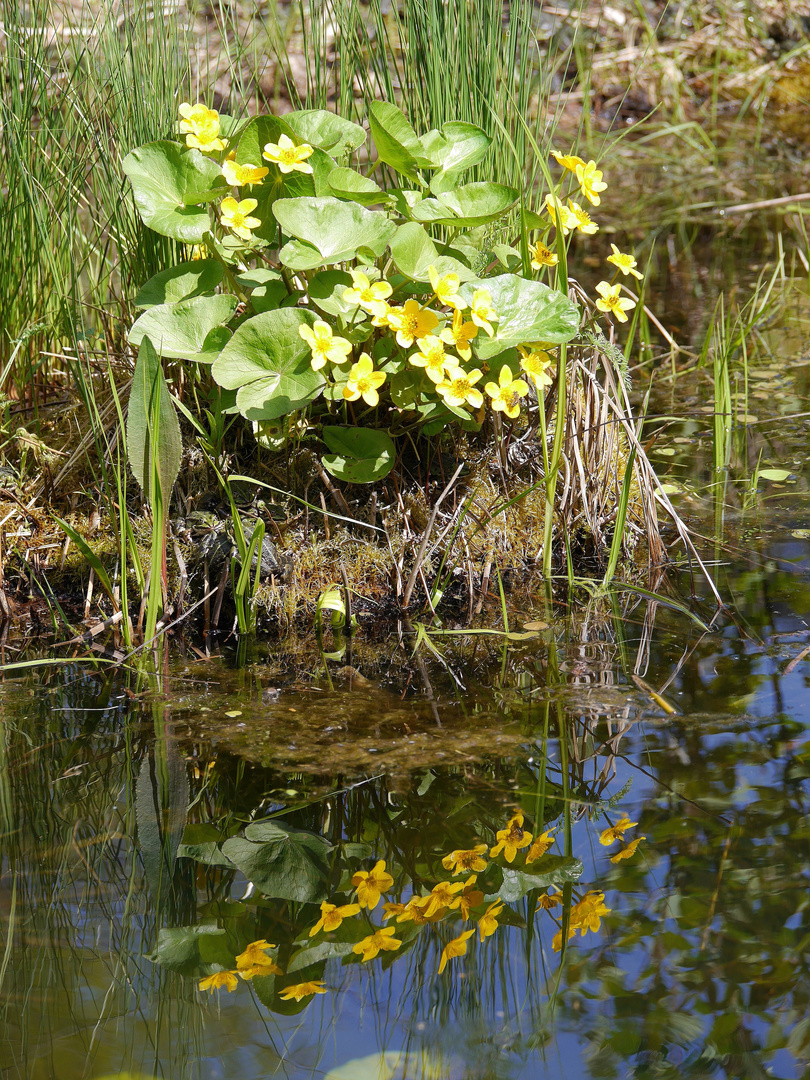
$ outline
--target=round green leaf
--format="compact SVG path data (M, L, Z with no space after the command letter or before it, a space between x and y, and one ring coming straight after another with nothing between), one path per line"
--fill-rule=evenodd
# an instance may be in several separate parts
M209 211L204 207L184 205L185 198L190 192L210 190L222 174L219 165L195 149L185 149L175 142L161 141L144 145L131 152L123 161L122 167L132 186L136 207L144 223L158 233L186 243L199 243L210 228Z
M390 244L391 253L398 270L409 279L425 282L429 280L429 268L432 264L441 275L454 271L462 281L475 280L475 274L466 266L458 260L449 256L439 256L436 246L423 225L417 222L409 222L399 227Z
M370 483L385 477L392 470L396 457L395 443L386 432L374 429L347 427L324 427L323 438L332 453L323 457L323 465L334 477L352 483Z
M138 347L145 336L149 337L160 354L165 357L191 359L204 352L210 352L214 339L208 341L208 334L216 328L223 328L233 315L238 302L236 297L225 293L195 297L175 303L160 304L149 309L136 320L129 333L129 343ZM224 344L221 334L218 340Z
M519 191L505 185L487 182L469 184L441 193L434 199L424 199L413 208L412 215L415 220L438 225L472 228L492 222L501 216L513 206L519 197Z
M441 170L435 174L431 181L431 191L435 194L452 191L457 185L460 174L467 169L480 162L485 156L492 141L481 128L468 123L451 121L442 125L442 146L437 145L432 155L441 166Z
M284 119L297 136L298 140L319 148L335 156L358 149L365 141L366 136L362 127L326 110L301 110L286 114Z
M344 202L334 197L304 197L280 200L274 206L274 213L283 231L308 245L303 254L309 254L309 246L319 251L321 264L347 261L354 258L360 248L368 248L375 257L379 257L396 231L396 225L381 211L371 211L353 203ZM281 253L280 258L295 269L313 268L293 265ZM302 250L300 246L286 245L294 248L292 254L297 258Z
M315 902L326 898L327 869L325 859L329 846L321 837L301 829L281 825L275 822L264 822L246 827L245 838L235 837L222 844L222 851L262 893L267 896L300 902Z
M151 277L137 294L134 302L137 307L150 308L158 305L176 303L182 300L208 292L212 292L223 278L223 269L220 263L212 259L202 259L178 264Z
M413 176L418 168L435 168L434 162L428 157L413 128L399 109L391 103L380 101L373 101L369 109L369 122L370 130L376 146L378 158L402 174Z
M506 274L475 283L466 283L460 287L461 295L471 303L476 288L485 288L491 295L491 305L500 318L494 325L495 335L491 339L480 331L475 340L476 355L484 361L510 348L527 343L541 341L555 344L569 341L579 331L580 309L561 293L541 283L510 274Z
M213 364L212 373L214 380L224 388L237 390L237 405L243 416L255 421L273 419L303 407L319 395L324 385L323 376L311 368L311 352L298 333L300 325L314 322L314 316L297 308L282 308L261 313L241 324Z
M328 184L332 194L339 198L356 202L364 206L377 205L388 201L388 196L372 179L362 176L353 169L345 168L337 168L332 170L328 178Z
M311 302L322 311L333 316L347 315L356 311L356 306L343 301L343 293L354 285L351 276L343 271L327 270L314 275L309 283L308 292Z

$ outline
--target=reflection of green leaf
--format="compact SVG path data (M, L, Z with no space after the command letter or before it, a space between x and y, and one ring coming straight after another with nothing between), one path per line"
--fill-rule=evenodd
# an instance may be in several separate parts
M579 329L580 309L561 293L551 289L542 283L525 279L512 274L490 278L478 284L463 284L459 291L470 303L476 288L485 288L491 295L491 305L499 317L495 327L495 336L490 338L480 331L474 343L478 359L487 360L508 349L531 342L561 343L570 340Z
M500 899L508 903L514 903L533 889L546 888L551 885L560 886L568 882L578 882L584 871L582 861L569 856L545 856L536 862L519 870L503 868L503 882L498 892Z
M395 443L386 432L367 428L324 427L323 438L332 453L322 457L324 467L337 478L352 483L370 483L383 478L392 470L396 457Z
M233 967L235 954L229 943L226 930L219 928L214 924L199 925L173 928L160 928L158 935L157 947L147 958L167 969L190 975L199 973L202 964L216 964L225 969Z
M187 150L169 140L144 145L131 152L123 161L122 168L131 182L136 207L144 223L158 233L186 243L199 243L210 228L210 217L207 207L184 206L184 198L188 192L209 190L222 175L219 165L195 149Z
M222 844L222 851L262 893L268 896L301 902L317 902L326 898L327 867L324 859L331 846L322 838L305 830L269 821L247 826L244 838L235 837Z

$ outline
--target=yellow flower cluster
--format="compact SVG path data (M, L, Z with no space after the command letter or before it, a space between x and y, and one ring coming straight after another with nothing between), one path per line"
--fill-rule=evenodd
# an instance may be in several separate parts
M625 815L614 825L604 830L600 836L600 843L604 846L610 846L618 840L624 841L624 833L639 823L633 822ZM615 864L632 856L645 836L639 836L628 843L615 855L611 857L610 861Z

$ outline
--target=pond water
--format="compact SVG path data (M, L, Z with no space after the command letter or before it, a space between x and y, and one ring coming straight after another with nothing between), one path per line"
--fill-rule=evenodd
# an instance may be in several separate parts
M325 659L311 637L203 654L194 640L175 645L156 674L68 660L0 683L0 921L0 1059L4 1076L29 1080L129 1077L207 1080L277 1076L298 1080L489 1080L524 1077L806 1077L810 1068L810 620L810 520L807 483L810 313L806 285L784 290L760 320L746 359L730 369L733 408L718 469L712 386L705 369L687 358L659 365L650 402L652 455L701 547L727 608L717 614L707 583L682 554L656 585L656 600L632 590L556 589L553 603L506 577L507 627L496 595L470 635L450 621L417 642L416 627L363 627L348 644L336 631ZM691 321L694 302L707 322L709 294L675 296L670 283L668 319ZM730 248L709 238L725 261Z

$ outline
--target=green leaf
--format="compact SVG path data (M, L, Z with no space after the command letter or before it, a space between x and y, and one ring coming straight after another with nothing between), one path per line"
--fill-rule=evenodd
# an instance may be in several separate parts
M483 182L465 185L440 194L434 199L425 199L413 207L412 215L415 220L445 226L471 228L489 223L499 218L513 206L519 197L519 192L514 188L490 182Z
M330 846L323 838L307 831L273 821L247 825L244 838L235 837L222 844L222 851L265 896L300 902L316 903L327 898L327 866L325 858Z
M759 470L757 474L759 478L769 480L775 482L781 482L789 478L791 474L790 470L777 468L767 468Z
M289 294L279 271L262 268L258 268L240 275L236 278L238 285L251 290L250 301L256 313L272 310L280 307Z
M435 174L431 181L430 188L435 195L451 191L458 185L458 178L462 172L480 162L485 156L493 140L480 128L468 123L451 121L442 126L443 147L437 146L433 155L441 166L441 170Z
M355 150L365 143L366 136L362 127L326 110L302 110L286 113L284 119L297 137L297 141L304 142L321 149L335 156Z
M169 495L179 470L182 456L182 443L179 423L163 372L160 358L150 339L146 337L142 340L136 363L128 405L127 432L127 449L129 464L144 493L147 502L152 503L152 454L157 457L160 486L164 505L168 505ZM157 430L153 430L152 423L155 412L158 418Z
M310 301L320 310L333 316L348 315L356 311L356 305L350 304L343 300L343 294L346 289L353 286L352 277L344 271L328 270L315 274L309 282L308 291Z
M344 262L355 258L360 248L367 248L378 258L396 231L396 225L381 211L370 211L358 205L327 196L318 198L307 197L279 200L274 207L276 218L284 232L316 250L320 256L320 263L312 264ZM313 267L295 265L286 258L287 244L280 254L281 260L294 269L308 269Z
M93 570L96 576L111 598L115 598L115 592L106 568L81 535L66 522L57 516L53 515L54 520L74 544Z
M388 199L387 195L372 179L362 176L354 170L349 168L336 168L330 174L328 180L329 187L332 193L339 198L356 202L364 206L368 206L385 203Z
M427 155L413 128L397 106L383 101L372 101L369 110L369 122L370 130L376 146L378 159L390 165L397 171L413 178L419 168L432 168L436 165Z
M234 964L234 954L229 945L227 931L211 923L191 926L168 928L161 928L158 932L157 948L146 958L164 968L188 975L199 975L201 966L204 962L217 963L225 970ZM205 962L202 958L205 951Z
M323 438L332 453L323 457L322 461L325 468L337 478L352 483L371 483L388 475L396 461L396 450L394 442L386 432L367 428L343 427L324 427Z
M189 786L185 763L174 742L164 739L157 739L153 756L144 756L135 788L135 815L137 827L138 846L153 904L160 910L171 896L175 863L187 818L189 798ZM168 488L164 500L168 504Z
M569 856L543 856L537 863L519 870L503 868L503 882L498 892L500 899L508 903L514 903L533 889L546 888L551 885L561 886L568 882L578 882L584 871L582 861ZM537 870L532 872L536 864Z
M464 283L459 291L470 303L476 288L485 288L491 295L491 305L500 317L495 324L495 335L490 339L481 331L475 340L475 352L480 359L487 360L510 348L533 342L542 341L554 344L568 341L578 332L580 317L579 308L562 294L539 282L529 280L511 274L486 279L474 285Z
M210 218L207 208L184 205L185 196L192 191L204 191L210 189L221 174L220 166L195 149L182 149L176 142L160 141L141 146L127 155L121 166L131 183L136 207L144 223L158 233L186 243L199 243L210 228Z
M147 335L163 357L192 359L205 350L208 333L215 328L221 327L231 319L238 303L237 298L227 293L192 297L175 303L160 304L150 308L137 319L129 333L129 344L137 347Z
M157 274L148 280L135 297L135 306L142 308L150 308L158 305L175 303L208 292L212 292L222 280L224 272L220 263L213 259L202 259L181 263Z
M222 387L237 391L237 404L242 415L252 420L272 419L302 408L320 394L325 381L322 375L311 368L311 351L298 333L300 325L314 323L315 315L295 308L283 308L259 314L241 324L213 364L212 373L214 380Z
M409 279L425 282L429 280L429 268L432 264L441 276L454 271L462 281L475 280L475 274L465 265L453 257L439 255L436 246L423 225L417 222L408 222L398 228L390 243L391 253L398 270Z

